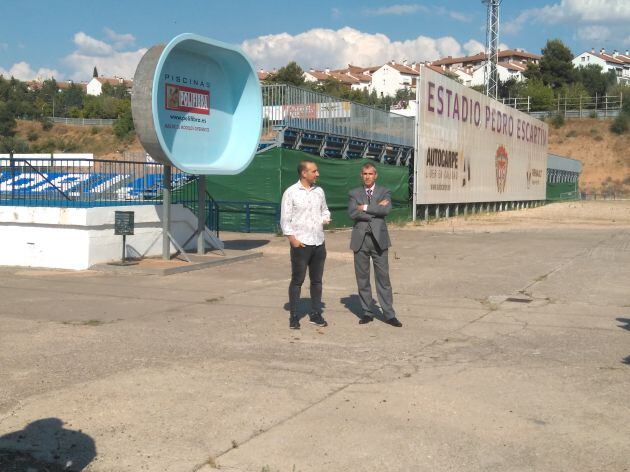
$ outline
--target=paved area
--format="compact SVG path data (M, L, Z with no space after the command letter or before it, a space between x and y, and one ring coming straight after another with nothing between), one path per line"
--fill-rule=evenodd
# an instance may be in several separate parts
M247 249L263 251L261 258L168 277L0 268L0 470L171 471L455 471L630 471L630 291L630 204L602 202L573 207L565 222L561 205L553 218L536 209L393 230L390 259L397 311L405 327L397 329L380 322L357 325L358 304L347 231L329 232L324 294L327 329L304 323L300 332L289 331L286 308L289 271L287 243L273 235L222 235L231 245L247 239ZM606 216L610 205L614 205L615 221ZM577 217L587 207L589 218Z

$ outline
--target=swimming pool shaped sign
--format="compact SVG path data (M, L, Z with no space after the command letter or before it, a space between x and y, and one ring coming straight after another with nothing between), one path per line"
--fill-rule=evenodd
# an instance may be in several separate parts
M262 126L262 98L260 84L252 64L240 48L194 34L186 33L176 37L167 44L154 46L143 56L136 70L132 92L132 113L136 132L145 149L155 160L193 174L237 174L247 167L257 150Z

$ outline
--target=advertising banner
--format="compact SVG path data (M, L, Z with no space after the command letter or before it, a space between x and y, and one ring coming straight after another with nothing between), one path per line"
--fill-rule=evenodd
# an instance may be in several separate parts
M418 93L419 101L414 190L417 204L462 203L532 200L544 200L546 191L548 128L546 124L469 88L430 69L422 68Z
M186 32L174 38L166 45L157 45L150 48L140 61L136 70L132 95L132 112L136 132L146 152L159 162L176 167L191 174L213 175L238 174L248 166L257 150L262 126L262 100L261 87L252 64L239 47Z
M316 119L351 118L351 102L324 102L322 103L311 103L278 105L269 105L263 107L263 117L272 121L277 121L293 119Z

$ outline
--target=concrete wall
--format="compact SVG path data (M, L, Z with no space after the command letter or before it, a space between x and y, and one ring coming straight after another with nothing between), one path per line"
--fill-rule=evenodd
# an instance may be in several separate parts
M120 260L122 253L122 236L114 235L114 211L119 210L135 212L135 234L127 237L127 256L159 256L162 250L161 229L162 205L139 205L133 206L87 208L0 206L0 265L56 268L84 270L98 263ZM197 225L195 216L181 205L172 205L172 219L171 232L181 246L193 233ZM192 241L187 247L193 247L196 241ZM175 249L171 244L171 252Z

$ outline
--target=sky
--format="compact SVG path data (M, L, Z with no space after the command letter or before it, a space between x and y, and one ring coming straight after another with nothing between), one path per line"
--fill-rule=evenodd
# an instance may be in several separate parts
M24 80L54 77L58 80L90 81L95 65L100 75L131 78L142 55L153 45L167 42L180 33L194 33L241 46L258 69L273 70L295 60L304 69L340 68L350 64L362 66L378 65L390 60L427 61L442 57L472 54L482 51L485 40L486 6L479 0L388 1L384 0L265 0L109 0L105 2L93 0L0 0L0 74ZM500 11L500 43L503 48L520 48L539 54L547 39L560 38L576 55L591 48L624 51L630 48L630 0L503 0Z

